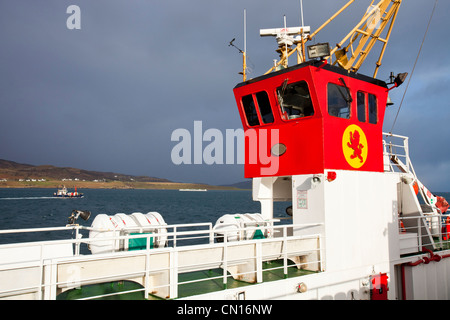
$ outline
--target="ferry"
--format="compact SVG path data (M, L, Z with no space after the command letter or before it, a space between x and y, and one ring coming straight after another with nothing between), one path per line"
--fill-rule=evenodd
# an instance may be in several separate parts
M0 234L73 230L73 239L0 245L0 299L66 299L255 300L278 299L294 300L331 299L377 300L444 299L450 298L450 222L446 215L449 205L445 199L434 195L421 183L414 170L407 137L382 131L390 91L401 85L408 75L399 73L388 83L375 78L402 0L382 0L369 8L357 26L332 50L327 42L308 46L308 42L355 0L351 0L313 33L308 26L261 30L261 36L276 36L280 58L266 74L247 80L246 67L246 50L239 50L243 55L243 81L235 86L234 95L246 137L245 177L253 180L252 199L261 203L261 213L232 213L221 216L216 222L168 225L161 214L155 211L96 215L90 227L79 226L77 219L89 219L90 212L74 211L66 227L25 230L1 230ZM373 77L356 73L375 42L383 44ZM286 220L274 219L273 208L276 201L288 201ZM297 58L296 65L289 66L288 57ZM374 22L374 13L379 13L379 20Z
M69 198L83 198L85 194L77 192L77 188L75 186L75 191L71 192L68 192L67 188L65 186L61 186L53 195L54 197Z

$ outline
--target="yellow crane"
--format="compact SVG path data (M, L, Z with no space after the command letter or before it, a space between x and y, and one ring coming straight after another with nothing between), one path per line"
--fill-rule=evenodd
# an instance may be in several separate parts
M328 56L324 57L331 64L336 65L353 72L357 72L377 42L382 42L382 48L375 66L373 77L376 77L383 58L388 41L401 4L402 0L381 0L375 4L375 0L372 0L362 18L352 30L330 51ZM292 54L297 53L297 64L306 61L305 44L312 39L324 28L332 21L345 11L356 0L350 0L315 31L310 34L305 32L305 27L299 28L297 33L300 37L293 38L292 45L296 45L295 49L283 42L276 51L280 53L280 61L276 62L273 67L265 73L268 73L280 67L287 67L287 60ZM387 27L387 32L383 37L383 32ZM284 30L286 36L286 26Z

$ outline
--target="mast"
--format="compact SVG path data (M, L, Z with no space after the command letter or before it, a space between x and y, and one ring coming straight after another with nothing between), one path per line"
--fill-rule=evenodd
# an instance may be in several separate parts
M246 28L246 9L244 9L244 42L243 59L243 81L245 82L247 77L246 72L247 65L246 58L247 53Z

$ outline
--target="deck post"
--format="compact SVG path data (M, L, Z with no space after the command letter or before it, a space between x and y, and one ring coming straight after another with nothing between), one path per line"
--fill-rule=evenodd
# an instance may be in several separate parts
M171 251L170 250L169 260L170 258L169 266L170 270L169 271L169 294L171 299L174 299L178 297L178 250L176 249Z
M263 282L263 267L262 248L262 243L258 241L259 242L255 242L255 252L256 258L255 256L256 262L256 282L259 283Z
M228 256L228 232L225 232L224 236L224 240L223 245L224 245L223 250L223 289L226 290L227 288L227 276L228 262L227 264Z

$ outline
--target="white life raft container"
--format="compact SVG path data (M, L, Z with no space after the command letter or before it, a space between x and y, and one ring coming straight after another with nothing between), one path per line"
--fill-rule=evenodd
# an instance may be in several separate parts
M92 230L89 233L89 238L99 240L90 242L89 247L92 254L105 253L109 253L117 251L140 250L146 248L147 238L119 239L111 239L114 237L139 234L155 234L155 237L150 237L150 248L158 248L165 247L167 240L167 229L163 226L167 225L161 215L157 212L149 212L145 214L138 212L129 215L122 213L118 213L112 216L104 214L97 215L91 225Z
M250 213L243 214L226 214L219 218L214 226L214 231L216 242L224 242L225 233L227 236L227 241L234 241L258 239L268 238L272 237L273 230L269 227L272 226L271 222L264 219L262 215L258 213L250 214Z

